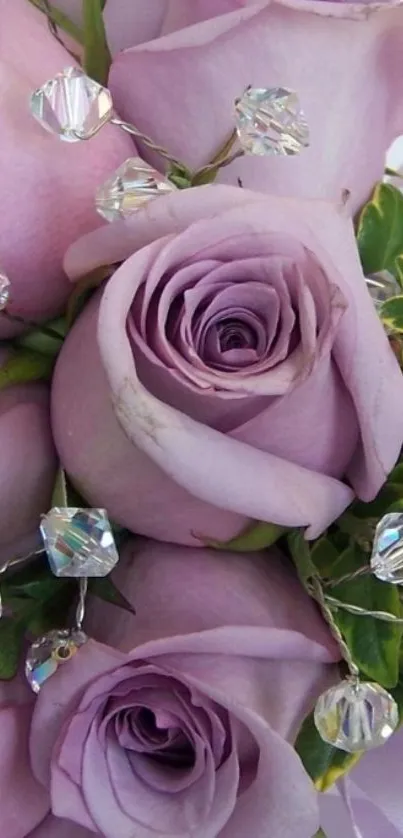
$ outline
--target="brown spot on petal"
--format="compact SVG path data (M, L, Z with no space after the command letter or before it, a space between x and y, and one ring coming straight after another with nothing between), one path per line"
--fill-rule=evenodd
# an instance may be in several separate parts
M125 433L131 442L136 442L132 438L128 429L134 420L141 431L153 441L155 445L159 446L158 431L163 429L164 425L156 419L155 415L151 413L148 405L146 401L139 392L135 390L133 384L129 378L125 378L121 387L117 394L112 396L112 400L114 408L115 414ZM128 396L128 391L132 391L130 395Z

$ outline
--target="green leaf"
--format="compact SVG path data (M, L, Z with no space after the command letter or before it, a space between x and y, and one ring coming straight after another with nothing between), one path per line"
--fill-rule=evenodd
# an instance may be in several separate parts
M313 543L311 550L311 559L314 564L317 571L322 578L330 578L334 575L333 570L334 566L337 564L340 554L336 547L332 543L329 538L323 537Z
M190 188L192 184L192 172L184 165L171 164L167 172L167 179L173 183L180 189Z
M44 562L36 563L13 575L2 584L2 596L6 611L12 615L0 620L0 679L9 680L16 674L25 636L30 631L37 636L56 626L63 627L75 594L75 582L67 579L58 579L52 575Z
M301 759L307 772L312 779L318 791L325 792L339 779L353 768L361 758L362 753L350 754L334 747L323 741L316 728L312 713L304 721L296 741L295 748Z
M402 495L403 493L403 463L398 463L394 468L390 474L388 478L388 483L391 482L391 483L400 485L402 488Z
M101 0L83 0L83 10L84 50L84 67L87 74L101 84L106 86L112 59L109 50L102 11L103 7Z
M65 32L79 44L83 44L83 34L79 26L76 25L68 16L51 4L49 2L48 7L51 18L58 28ZM29 2L46 15L47 13L43 1L44 0L29 0Z
M25 630L24 624L20 622L12 620L11 618L3 618L0 623L0 680L10 680L17 674Z
M85 507L86 503L76 489L72 486L66 473L60 464L57 474L53 491L51 504L52 508L56 506L63 507Z
M368 616L353 615L339 609L333 612L335 620L342 632L357 665L366 676L388 688L395 687L399 678L399 654L403 627ZM367 610L384 611L401 617L399 594L395 586L379 581L371 573L338 585L331 589L331 595L340 601L359 606ZM333 570L334 578L353 572L366 563L366 555L353 544L342 555Z
M358 222L357 241L364 272L367 275L386 269L390 271L399 279L402 273L403 255L403 194L390 184L379 183L376 187L371 199L364 207Z
M403 723L403 682L402 673L401 673L399 682L395 688L390 690L390 691L398 706L399 712L399 721L401 726Z
M403 177L402 173L393 168L389 167L385 167L385 175L394 177L403 178Z
M69 507L68 494L67 482L66 475L64 469L60 466L57 473L54 487L52 495L51 507Z
M66 323L64 318L58 318L58 319L32 330L18 338L14 342L16 346L20 347L54 357L58 355L64 340L66 333Z
M326 838L326 836L323 830L322 831L321 827L315 835L314 838Z
M66 317L67 329L71 328L77 317L80 313L94 290L100 287L105 280L110 277L112 269L111 266L101 266L83 277L75 283L74 288L69 298L67 306Z
M102 578L93 578L89 580L89 592L93 595L107 602L117 606L135 615L135 609L132 605L123 595L115 585L110 577L104 577Z
M310 548L308 542L304 539L304 534L302 530L295 530L288 535L287 539L292 558L302 584L306 588L313 577L317 576L316 568L312 558Z
M389 512L392 506L403 498L403 486L397 482L387 482L382 488L374 500L369 503L359 501L353 504L351 508L352 513L359 518L376 522L384 515ZM390 480L393 478L391 474Z
M0 370L0 390L4 389L15 384L25 383L50 378L53 369L54 359L49 356L32 350L22 349L16 349L9 356L5 364Z
M403 333L403 296L398 296L389 299L384 302L380 310L380 316L384 325L388 327L392 332Z
M250 552L259 551L269 547L273 544L286 532L285 528L277 525L261 522L257 522L247 527L244 532L227 542L221 542L204 538L201 539L206 546L221 550L227 550L237 552Z
M214 182L217 176L218 172L229 155L237 139L237 131L235 128L225 142L218 150L207 166L203 167L194 173L191 179L191 185L192 187L209 184Z

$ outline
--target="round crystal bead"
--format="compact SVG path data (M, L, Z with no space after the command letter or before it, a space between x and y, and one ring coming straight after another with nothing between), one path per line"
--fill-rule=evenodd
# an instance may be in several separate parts
M362 682L350 679L330 689L321 696L316 705L314 715L315 724L320 735L324 741L340 749L351 753L368 750L384 744L393 733L399 722L398 706L392 696L382 687L376 683Z
M38 693L45 681L53 675L59 667L71 659L77 651L89 639L81 629L76 629L53 630L35 641L28 650L25 667L25 674L33 692Z
M296 93L286 88L248 88L244 93L235 103L235 122L239 140L244 150L248 153L256 155L296 155L309 145L309 129Z
M376 528L371 559L371 568L375 576L382 581L388 582L394 584L403 584L403 513L389 513L381 519Z

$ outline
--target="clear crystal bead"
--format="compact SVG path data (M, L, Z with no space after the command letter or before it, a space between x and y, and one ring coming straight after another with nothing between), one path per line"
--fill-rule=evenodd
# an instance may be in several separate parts
M382 581L389 582L393 584L403 584L403 514L398 512L387 514L381 519L376 528L375 533L371 558L371 568L375 576Z
M176 189L173 183L167 180L163 175L143 161L139 156L127 160L120 166L111 178L98 188L95 201L97 212L110 222L129 216L151 200L159 196L170 193Z
M366 277L367 288L378 312L385 301L402 293L401 289L393 274L386 270L384 270Z
M35 693L39 692L44 682L56 672L59 666L69 661L81 646L85 644L88 638L81 629L65 629L63 630L53 630L37 640L30 647L26 658L25 671L26 677L32 689Z
M30 104L31 112L46 130L58 135L64 141L73 142L91 138L113 115L113 104L110 92L105 88L84 74L80 68L74 67L69 67L55 76L32 94Z
M5 309L9 301L11 284L10 285L10 281L6 275L0 272L0 311Z
M351 753L368 750L384 744L393 733L399 722L399 714L397 704L391 695L382 687L376 683L358 682L351 679L331 688L320 697L316 705L314 714L315 724L322 739L326 742L340 749Z
M256 155L294 155L300 153L304 147L309 146L309 129L296 93L285 88L248 88L243 95L235 103L235 119L238 136L243 149L248 153Z
M57 577L103 577L110 573L118 561L118 554L109 520L106 511L101 509L60 508L55 506L42 520L40 527L51 570Z

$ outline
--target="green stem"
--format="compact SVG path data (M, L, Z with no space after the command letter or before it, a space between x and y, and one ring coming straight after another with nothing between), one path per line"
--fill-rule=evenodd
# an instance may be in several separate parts
M64 13L53 6L49 6L51 17L56 26L58 27L75 40L78 44L82 45L84 41L82 30L66 15ZM42 0L29 0L29 2L45 15L47 14L46 10L43 4Z

